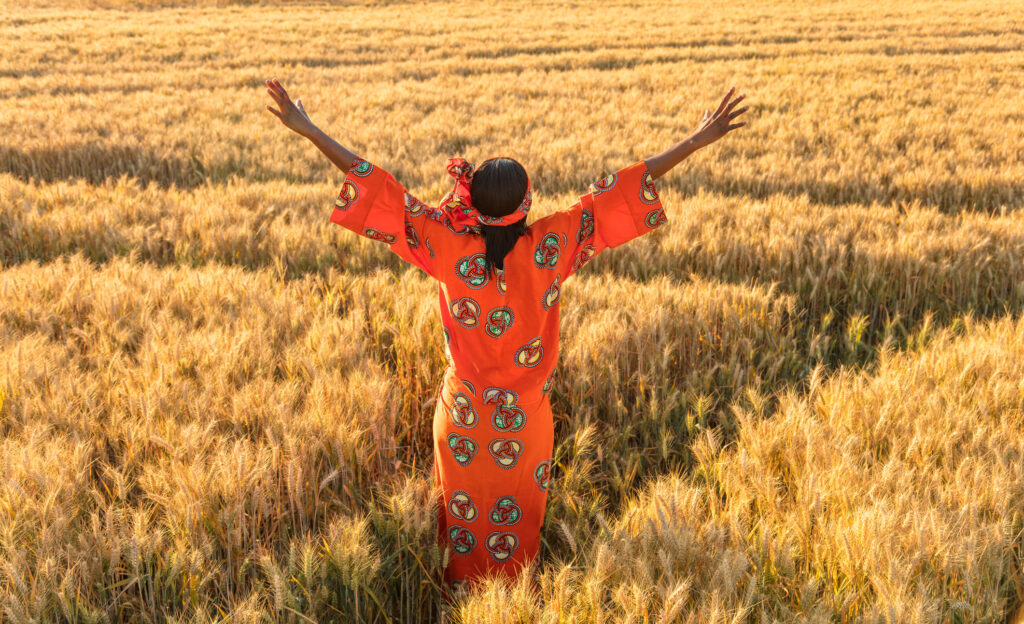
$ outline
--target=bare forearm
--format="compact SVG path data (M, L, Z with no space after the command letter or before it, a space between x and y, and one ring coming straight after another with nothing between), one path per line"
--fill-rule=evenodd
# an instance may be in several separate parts
M343 146L319 128L314 126L308 131L302 134L308 139L336 166L344 172L348 171L358 156Z
M662 176L702 146L694 135L690 135L658 155L645 159L645 164L652 179L656 179Z

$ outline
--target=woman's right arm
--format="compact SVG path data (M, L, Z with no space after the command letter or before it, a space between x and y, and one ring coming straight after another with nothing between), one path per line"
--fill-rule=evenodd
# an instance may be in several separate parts
M697 129L690 135L663 152L644 161L653 180L662 176L691 154L701 148L711 144L724 136L730 131L743 126L746 122L730 123L734 118L746 111L749 107L745 106L733 112L733 108L746 96L742 94L730 102L729 99L736 90L733 86L725 96L713 115L706 109L700 124Z
M268 110L281 120L286 127L311 141L345 176L330 216L330 221L367 238L387 244L388 248L403 259L435 277L435 252L430 240L432 236L435 245L443 245L442 239L452 234L445 225L433 219L435 210L416 199L387 171L363 159L344 147L312 123L298 99L294 104L278 80L266 80L268 92L279 106L280 110L267 106Z

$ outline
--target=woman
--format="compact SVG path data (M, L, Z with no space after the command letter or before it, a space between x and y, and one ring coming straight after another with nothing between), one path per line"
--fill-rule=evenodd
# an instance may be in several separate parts
M311 122L299 100L294 104L277 79L267 81L268 92L280 108L267 107L285 126L307 138L346 174L329 220L389 246L392 251L438 280L447 365L433 423L435 477L440 488L438 540L452 552L444 577L449 584L475 579L490 571L511 578L536 562L545 507L553 442L553 426L548 394L558 355L558 315L562 284L598 253L626 242L665 223L666 217L653 183L694 151L746 124L731 122L749 107L734 108L744 95L730 101L734 88L727 93L714 113L706 110L698 129L663 153L628 166L592 185L589 192L570 208L525 225L532 198L527 173L517 161L505 158L488 159L477 169L463 159L451 158L447 169L455 184L436 209L411 196L390 174L341 146Z

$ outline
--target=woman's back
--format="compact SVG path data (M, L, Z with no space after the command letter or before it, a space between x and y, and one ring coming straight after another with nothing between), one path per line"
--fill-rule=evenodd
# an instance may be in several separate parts
M451 270L440 275L440 313L445 335L447 356L457 375L472 384L500 385L521 395L541 393L556 364L559 303L564 270L561 250L568 235L564 232L556 233L534 223L504 258L504 268L488 273L483 269L484 241L481 235L469 234L445 259Z
M449 362L458 377L475 387L485 384L514 391L524 398L546 392L558 359L559 308L562 284L600 250L623 243L665 222L664 212L650 182L644 181L645 169L639 162L595 184L592 191L568 209L544 217L531 224L504 259L504 270L486 271L484 237L472 230L459 234L440 231L444 245L434 245L436 276L440 283L440 310Z

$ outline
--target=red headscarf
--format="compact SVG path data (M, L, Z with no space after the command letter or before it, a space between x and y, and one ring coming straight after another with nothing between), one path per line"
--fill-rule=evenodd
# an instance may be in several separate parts
M470 190L474 165L462 158L450 158L447 167L447 171L455 180L454 188L442 199L439 207L449 218L454 226L460 229L464 229L477 224L494 225L507 225L525 218L532 204L532 198L529 180L524 198L516 210L509 214L498 217L493 217L482 214L472 206Z

